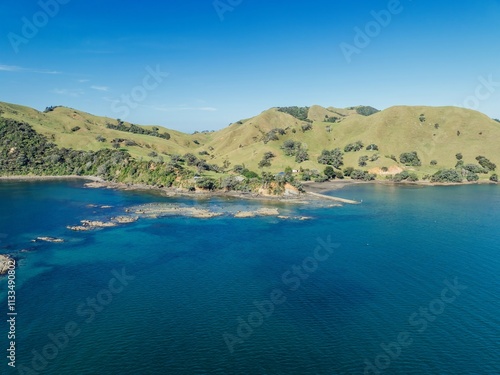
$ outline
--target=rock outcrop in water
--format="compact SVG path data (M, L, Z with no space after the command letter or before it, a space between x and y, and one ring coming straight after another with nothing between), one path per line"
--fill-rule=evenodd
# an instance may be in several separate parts
M59 238L52 237L46 236L39 236L41 237L37 237L34 241L33 239L32 242L42 242L59 243L63 243L64 241L63 239Z
M113 218L109 221L85 220L81 220L81 225L73 226L67 226L67 230L68 229L75 231L88 231L96 229L115 227L121 224L125 224L132 223L138 220L138 217L128 216L118 216Z
M155 218L169 216L182 216L198 218L210 218L217 217L222 215L222 213L194 207L173 205L171 204L148 204L128 209L131 211L146 218Z
M279 212L278 209L274 208L262 208L254 211L239 211L234 214L235 219L236 218L249 218L261 216L279 216Z
M11 261L12 263L13 259L7 255L0 255L0 275L4 275L8 272L10 263Z

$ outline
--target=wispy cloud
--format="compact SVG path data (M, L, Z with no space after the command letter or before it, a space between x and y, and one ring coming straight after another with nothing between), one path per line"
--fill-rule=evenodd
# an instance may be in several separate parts
M43 70L27 68L19 67L20 66L4 65L0 64L0 71L12 72L17 73L27 73L48 74L61 74L60 72L56 71Z
M83 95L84 93L84 91L80 89L61 89L57 88L51 91L51 92L55 94L73 97L78 97Z
M95 85L91 86L92 89L100 91L109 91L109 87L105 86L100 86Z
M89 79L79 79L78 82L80 83L84 83L89 82Z

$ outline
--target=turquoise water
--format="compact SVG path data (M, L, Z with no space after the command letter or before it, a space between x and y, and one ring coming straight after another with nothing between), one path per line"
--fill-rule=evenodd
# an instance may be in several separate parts
M273 218L234 219L226 215L212 220L177 217L139 221L133 224L89 233L73 233L64 228L85 219L107 218L122 212L125 207L150 202L172 202L217 208L235 206L259 208L262 203L213 198L208 200L174 199L148 193L85 189L80 182L0 182L0 253L13 253L19 262L17 270L16 370L9 368L5 357L0 364L1 373L10 374L307 374L500 374L500 245L500 188L491 185L423 188L413 188L366 185L352 186L331 194L364 201L362 205L327 208L266 203L287 215L312 216L311 221L290 221ZM61 244L29 242L37 236L63 237L67 242ZM0 280L1 309L6 313L7 279ZM8 348L7 323L3 323L0 336L3 350ZM88 204L111 205L111 209L93 208Z

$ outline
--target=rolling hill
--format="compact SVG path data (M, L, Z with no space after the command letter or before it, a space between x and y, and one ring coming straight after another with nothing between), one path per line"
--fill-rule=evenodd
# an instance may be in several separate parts
M345 109L331 107L325 108L319 106L305 107L271 108L252 118L238 121L219 131L190 134L154 126L137 126L114 119L96 116L67 107L53 107L43 112L27 107L0 102L1 116L30 124L36 132L45 136L59 147L94 151L113 147L125 150L134 158L144 160L154 159L157 155L164 156L193 154L211 164L224 165L227 172L238 164L254 171L280 172L289 167L293 169L315 169L322 172L326 166L317 162L323 150L339 148L343 151L346 145L361 141L363 148L356 152L344 152L344 165L379 173L387 168L391 170L413 170L421 177L444 168L454 168L457 162L456 153L462 153L464 164L477 164L476 157L482 155L496 164L500 163L500 150L497 143L500 138L500 123L479 112L455 107L395 106L382 111L362 106ZM282 148L285 141L300 142L300 149L307 154L308 159L299 163L294 156L286 156ZM416 151L422 165L413 167L401 165L399 157L402 153ZM259 163L267 152L274 153L270 166L259 168ZM368 156L367 166L358 166L360 156ZM122 129L132 129L149 134L140 134L115 129L119 124ZM375 144L379 150L366 151L366 146ZM481 174L480 179L488 179L488 174Z

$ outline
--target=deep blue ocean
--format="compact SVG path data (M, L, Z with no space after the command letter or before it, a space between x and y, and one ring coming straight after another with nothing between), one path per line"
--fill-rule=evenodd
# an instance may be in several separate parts
M354 185L329 194L360 200L363 204L327 207L223 199L168 198L153 193L84 188L81 181L51 182L0 182L0 253L11 254L17 259L16 282L15 368L8 367L7 277L0 279L1 349L0 374L108 375L151 374L333 375L338 374L500 374L500 187L491 185L443 187L396 187L372 185ZM132 224L89 232L73 232L65 228L84 219L105 219L122 213L126 207L151 202L179 203L219 209L277 207L283 215L311 216L312 220L303 221L264 217L238 219L228 216L209 219L178 217L142 219ZM61 237L65 243L30 242L38 236ZM109 205L113 208L92 207L88 205Z

